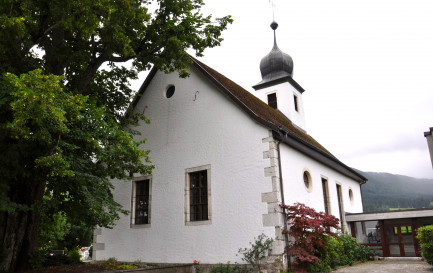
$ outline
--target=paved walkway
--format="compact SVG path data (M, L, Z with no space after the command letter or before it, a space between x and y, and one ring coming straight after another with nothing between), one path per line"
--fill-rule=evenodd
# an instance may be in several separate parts
M334 273L382 273L395 273L428 272L433 272L433 267L424 261L418 260L380 260L378 261L370 261L352 266L346 267L331 272Z

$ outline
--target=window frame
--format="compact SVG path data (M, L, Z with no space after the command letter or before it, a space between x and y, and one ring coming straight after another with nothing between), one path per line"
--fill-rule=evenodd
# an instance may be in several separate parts
M151 214L152 200L152 176L140 176L142 177L137 177L132 180L132 184L131 205L131 213L130 226L131 228L135 228L150 227L151 223L151 218L152 212ZM142 223L138 224L134 221L136 221L136 215L137 211L136 207L137 195L137 184L145 181L149 181L148 184L148 194L147 199L148 197L147 215L148 213L147 219L147 223Z
M294 108L296 112L299 112L298 97L295 93L293 96L294 100Z
M313 182L311 174L309 170L308 169L304 169L302 173L302 179L304 186L305 190L310 193L313 191ZM307 176L308 184L308 186L306 185L305 176Z
M211 186L211 164L190 168L185 169L185 225L189 226L202 225L207 225L211 224L212 217ZM191 193L192 195L191 188L191 174L193 174L202 171L206 171L207 185L207 220L191 220Z
M267 94L267 104L274 109L278 109L278 101L277 94L276 92L272 92ZM273 100L271 105L270 96L274 95L275 96L275 100L274 102Z
M340 225L342 230L346 230L345 210L344 205L343 191L343 187L341 183L336 182L336 187L337 197L339 212Z
M398 235L398 227L400 227L400 231L402 235L411 235L412 233L412 225L408 224L410 225L403 225L395 226L393 227L394 235ZM404 231L403 232L403 227L406 230Z
M331 201L329 193L329 183L327 178L322 176L321 178L322 188L322 193L324 201L324 212L329 215L331 215Z

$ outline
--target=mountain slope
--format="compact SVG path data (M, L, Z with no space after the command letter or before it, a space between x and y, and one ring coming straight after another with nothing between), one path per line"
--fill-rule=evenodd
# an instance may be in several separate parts
M433 202L433 179L419 179L407 176L384 173L366 172L358 171L368 179L368 182L362 186L362 190L364 207L364 212L379 211L387 211L391 208L398 208L402 209L407 208L425 208L431 206L431 202Z

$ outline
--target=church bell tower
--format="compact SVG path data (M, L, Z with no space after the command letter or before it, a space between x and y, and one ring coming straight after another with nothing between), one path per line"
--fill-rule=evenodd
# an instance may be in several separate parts
M253 86L256 91L256 96L273 108L281 113L292 122L295 126L306 132L305 116L304 112L302 96L304 89L292 78L293 74L293 61L291 57L278 48L276 40L276 29L278 28L278 24L274 21L270 25L274 33L274 44L272 49L269 54L262 58L260 64L260 68L262 79L259 83Z

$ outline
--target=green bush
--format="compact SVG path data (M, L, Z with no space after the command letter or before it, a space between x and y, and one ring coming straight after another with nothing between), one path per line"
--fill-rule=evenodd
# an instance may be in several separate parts
M420 242L421 252L422 250L422 255L427 262L432 265L433 265L433 225L428 225L430 226L425 226L418 229L417 233L417 238Z
M80 264L82 263L78 258L78 260L67 256L65 255L54 255L52 256L46 256L44 261L43 266L47 267L51 266L70 265Z
M67 255L70 258L75 261L79 261L78 262L81 260L81 256L78 250L79 249L74 249L70 251L69 251Z
M250 271L246 269L242 269L237 265L230 265L230 263L226 263L228 264L221 264L212 267L210 272L213 273L246 273L250 272Z
M338 266L348 265L352 265L355 261L364 261L368 259L370 255L370 251L368 247L365 246L358 243L356 239L349 235L344 233L339 233L337 239L331 236L327 236L325 245L322 249L318 249L319 265L310 264L308 270L310 272L326 272Z
M272 250L271 247L273 242L273 238L269 238L264 234L263 233L256 238L254 243L250 242L251 247L249 248L240 248L238 252L240 254L243 256L241 259L249 263L253 266L257 267L259 272L261 272L261 260L265 258Z
M31 252L29 255L29 265L31 269L35 269L43 266L46 260L46 254L45 252L41 250L36 250L38 251Z

